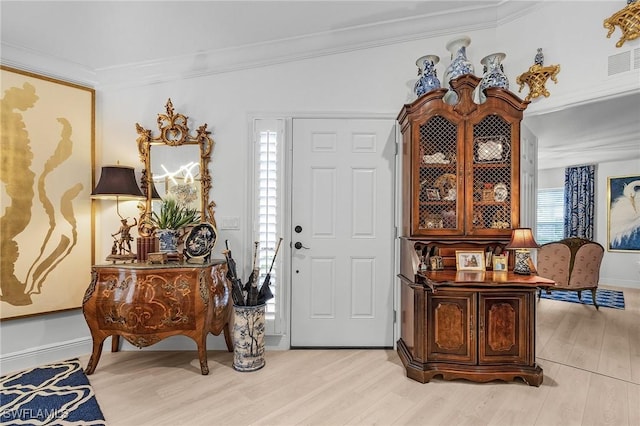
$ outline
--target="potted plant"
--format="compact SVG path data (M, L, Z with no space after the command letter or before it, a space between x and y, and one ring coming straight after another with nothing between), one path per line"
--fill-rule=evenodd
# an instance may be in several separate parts
M159 247L161 252L176 252L181 230L187 226L195 224L200 221L200 214L197 209L188 207L179 203L173 198L164 198L159 213L155 211L152 212L152 222L156 227L156 234L159 240Z

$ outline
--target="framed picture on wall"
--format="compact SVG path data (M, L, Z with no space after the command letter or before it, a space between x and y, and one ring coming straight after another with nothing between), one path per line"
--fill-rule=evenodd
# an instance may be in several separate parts
M90 267L94 263L92 206L90 196L94 183L94 124L95 90L89 88L20 70L2 66L1 70L2 152L1 230L2 234L0 296L0 320L9 319L80 308L85 291L90 283Z
M631 176L608 177L607 194L608 222L607 220L608 232L608 251L640 251L640 175L629 175Z

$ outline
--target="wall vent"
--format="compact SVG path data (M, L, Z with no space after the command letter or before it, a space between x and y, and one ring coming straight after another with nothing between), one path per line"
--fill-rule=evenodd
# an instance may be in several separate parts
M633 52L634 52L634 56L633 69L640 69L640 48L636 48Z
M631 56L631 52L629 51L613 55L608 57L608 76L610 76L624 72L630 71ZM638 62L638 55L636 55L636 62Z

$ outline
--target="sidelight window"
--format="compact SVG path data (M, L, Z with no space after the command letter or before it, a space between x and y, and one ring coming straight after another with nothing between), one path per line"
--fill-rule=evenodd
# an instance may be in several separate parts
M271 267L279 239L284 235L282 231L284 220L283 198L284 178L283 172L284 158L284 119L254 119L254 126L254 210L253 241L258 241L257 265L260 270L259 285L263 283ZM270 273L270 288L275 297L267 302L267 334L280 334L284 332L283 322L284 300L282 286L282 260L283 254L281 249L277 256ZM254 245L251 243L251 251L253 256Z

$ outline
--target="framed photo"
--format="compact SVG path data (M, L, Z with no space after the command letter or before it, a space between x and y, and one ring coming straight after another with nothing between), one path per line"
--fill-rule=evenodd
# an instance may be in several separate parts
M485 271L485 258L484 251L480 250L456 250L456 269L459 271Z
M431 270L440 270L444 269L444 265L443 260L441 256L431 256L430 258L430 262Z
M486 188L482 190L482 201L490 201L488 202L494 201L495 196L494 194L494 190L492 189L486 189Z
M0 319L4 320L80 308L86 288L90 283L90 267L94 263L93 224L92 207L90 195L94 185L94 147L95 93L94 89L7 67L1 66L2 143L3 151L1 204L3 208L1 213L2 234L0 294Z
M506 272L508 268L508 260L507 256L503 255L497 255L493 256L493 270L495 271L502 272Z
M640 251L640 226L637 219L640 215L640 175L630 175L632 176L608 177L607 196L608 220L608 251Z
M440 195L438 189L432 188L428 188L424 191L426 191L427 199L431 201L436 200L440 200Z

